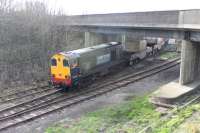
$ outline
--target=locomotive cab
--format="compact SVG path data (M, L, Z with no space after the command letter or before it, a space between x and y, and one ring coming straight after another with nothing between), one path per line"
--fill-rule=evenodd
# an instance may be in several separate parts
M60 54L55 54L51 59L51 82L54 86L58 86L68 88L70 88L74 86L77 86L79 83L80 70L78 66L78 59L76 57L68 56L63 53L58 53Z
M64 56L60 54L58 54L54 55L51 59L51 81L53 85L58 86L58 85L61 86L71 87L71 77L70 68L69 59Z

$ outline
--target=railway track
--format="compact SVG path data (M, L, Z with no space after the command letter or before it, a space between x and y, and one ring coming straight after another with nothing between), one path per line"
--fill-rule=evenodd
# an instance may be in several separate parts
M51 88L47 85L43 85L45 86L36 87L29 89L20 91L5 95L0 97L0 104L6 103L18 100L24 98L40 94L44 93L48 91L50 91L53 89Z
M62 94L61 94L57 96L53 95L61 90L56 90L55 93L50 94L42 96L38 99L38 98L7 108L3 110L0 110L0 131L2 131L23 123L39 118L42 116L58 111L71 106L104 94L111 91L127 85L155 74L173 67L179 64L180 62L180 58L155 66L143 71L134 74L130 74L119 79L107 82L107 83L97 86L94 88L92 87L86 90L82 90L79 92L75 94L68 94L70 95Z

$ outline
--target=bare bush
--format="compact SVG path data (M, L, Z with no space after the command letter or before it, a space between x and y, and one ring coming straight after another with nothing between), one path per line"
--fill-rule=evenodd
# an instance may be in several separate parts
M64 31L60 28L56 26L56 18L58 15L52 13L43 2L26 2L23 8L19 10L15 10L12 6L13 0L0 0L0 74L0 80L4 85L8 85L12 82L24 81L22 83L30 83L38 81L44 81L48 80L49 66L49 59L52 54L56 51L61 50L65 45L65 35Z

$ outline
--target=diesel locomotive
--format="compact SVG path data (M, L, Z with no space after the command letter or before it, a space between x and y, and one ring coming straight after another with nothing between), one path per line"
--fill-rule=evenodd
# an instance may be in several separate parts
M79 86L82 79L91 75L103 72L107 69L115 65L119 64L119 62L123 60L123 52L121 43L117 43L112 42L114 43L108 43L81 49L65 52L56 53L51 59L51 65L50 69L51 73L51 83L55 86L60 86L69 88Z

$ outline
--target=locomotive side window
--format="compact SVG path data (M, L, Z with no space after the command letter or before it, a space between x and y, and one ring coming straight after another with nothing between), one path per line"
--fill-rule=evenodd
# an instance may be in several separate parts
M63 61L63 65L64 67L68 67L69 65L68 61L65 59Z
M53 66L57 66L57 60L55 59L51 59L51 65Z

